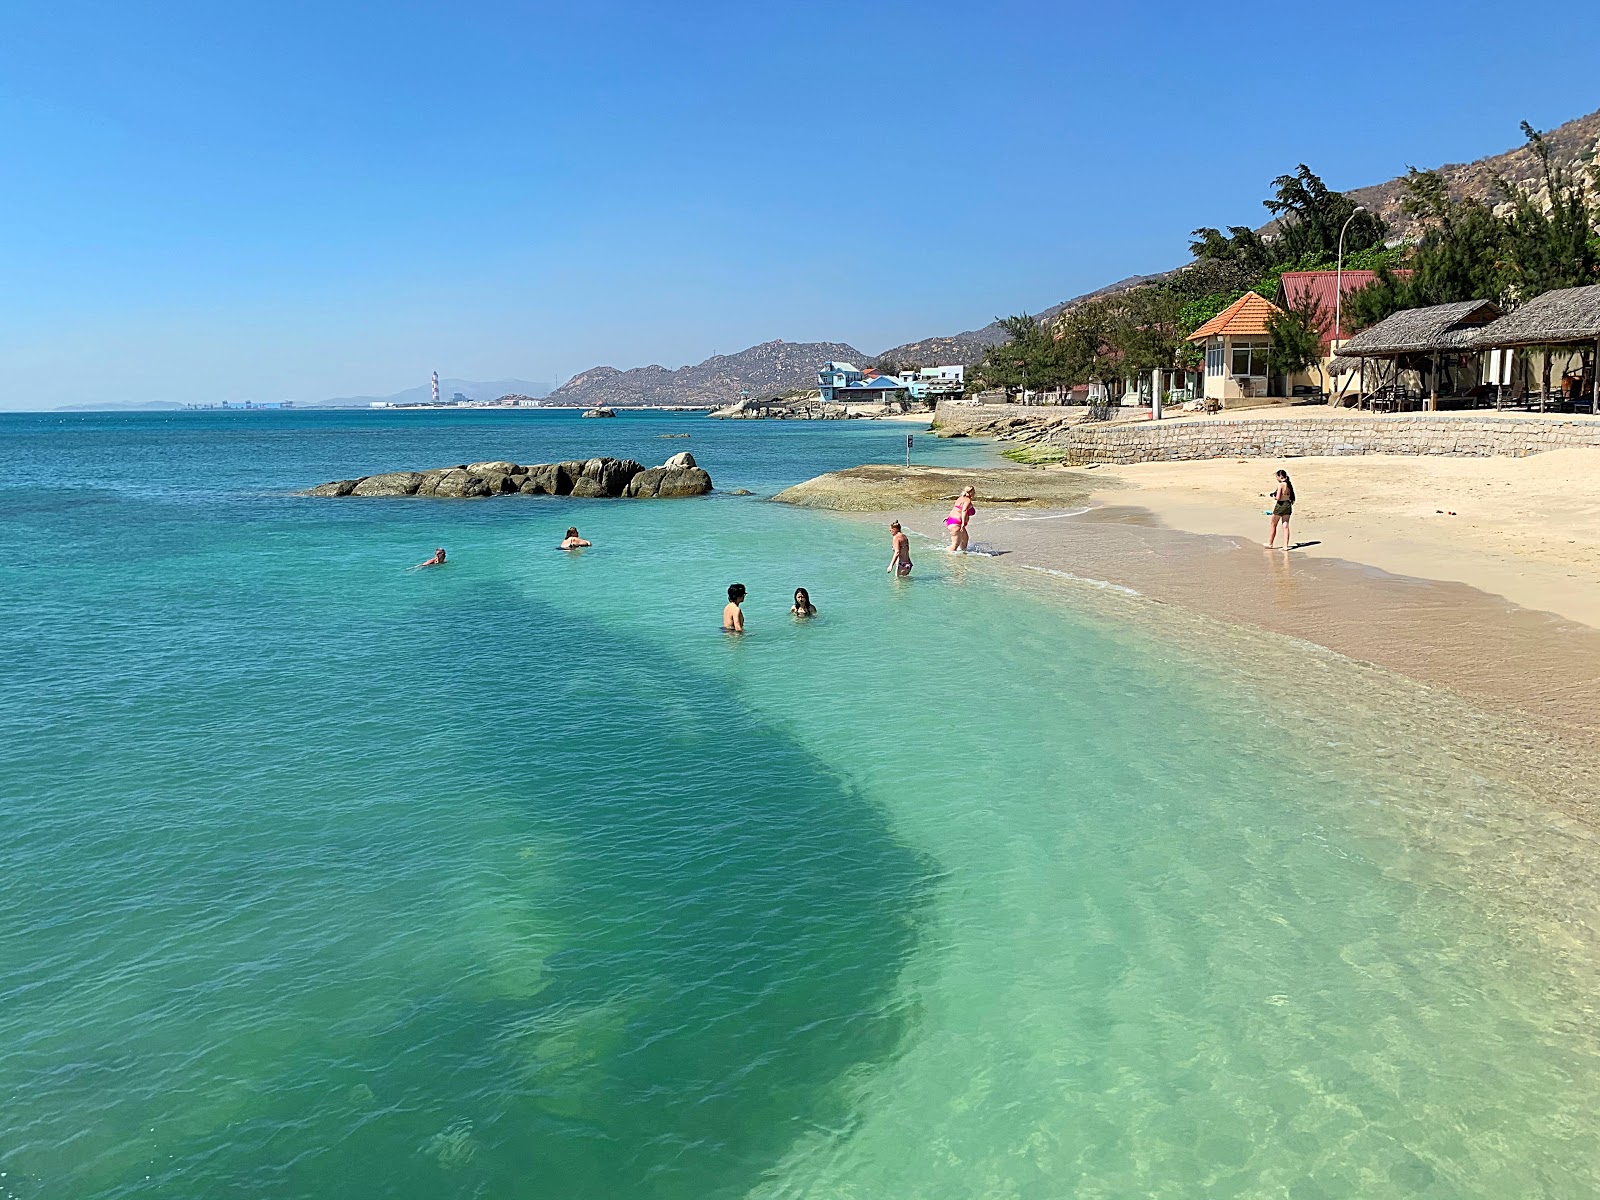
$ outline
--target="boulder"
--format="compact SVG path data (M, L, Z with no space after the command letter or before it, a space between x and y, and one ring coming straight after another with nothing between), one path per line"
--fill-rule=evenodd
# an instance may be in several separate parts
M348 494L365 497L383 497L406 496L416 493L423 479L422 472L406 472L386 473L363 478L358 481Z
M511 474L516 472L520 469L516 463L502 460L468 464L465 469L475 474L486 475L492 472Z
M666 467L644 469L630 479L622 495L631 498L657 498L661 480L666 473Z
M696 466L696 461L690 452L684 451L673 455L667 459L663 465L666 468L692 468Z
M599 476L584 475L575 481L570 494L576 498L602 498L606 496L603 483Z
M553 494L562 495L570 495L576 482L582 475L585 462L576 460L567 460L554 465L558 472L555 478L557 486Z
M608 497L621 497L629 481L644 469L642 464L630 459L620 460L608 457L597 461L601 464L598 476L602 489L602 494Z
M309 490L308 495L320 497L337 497L351 495L359 480L352 479L332 482L319 485Z
M560 469L559 464L541 464L531 466L525 476L521 477L520 490L527 494L544 494L555 495L562 494L558 487Z
M476 478L480 479L488 490L485 494L505 494L518 491L520 484L520 477L514 476L507 472L496 470L491 470L476 474Z
M656 495L661 498L670 498L696 496L707 494L712 490L712 483L708 473L697 467L664 468L664 473L657 487Z
M465 469L457 467L427 472L422 483L417 490L417 495L457 498L464 494L463 489L471 477Z

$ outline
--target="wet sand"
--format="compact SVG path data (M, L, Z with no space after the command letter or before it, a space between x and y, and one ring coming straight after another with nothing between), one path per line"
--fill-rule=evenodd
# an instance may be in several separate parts
M1245 538L1193 534L1164 527L1150 512L1127 506L1057 511L980 512L971 548L994 557L968 556L971 567L1049 573L1094 586L1118 588L1156 602L1148 619L1165 620L1160 606L1171 605L1228 624L1309 642L1358 663L1368 663L1460 698L1470 708L1508 721L1472 749L1488 762L1538 775L1566 774L1560 808L1593 822L1600 816L1600 630L1553 614L1529 609L1466 585L1397 575L1347 560L1267 550ZM908 530L943 545L943 508L902 517ZM1315 678L1290 675L1280 681L1284 689L1299 693L1316 686Z

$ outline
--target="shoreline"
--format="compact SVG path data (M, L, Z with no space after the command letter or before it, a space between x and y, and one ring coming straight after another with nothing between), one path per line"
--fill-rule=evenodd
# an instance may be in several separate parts
M1301 496L1294 523L1297 542L1313 543L1289 553L1263 550L1265 492L1277 463L1262 460L1153 463L1127 467L1017 469L1018 481L1049 479L1040 493L1082 491L1083 505L984 503L981 484L970 559L1133 595L1236 627L1301 642L1358 664L1373 664L1425 689L1445 691L1511 730L1495 744L1549 781L1569 765L1571 778L1550 790L1567 792L1587 823L1600 821L1600 596L1600 471L1600 450L1569 450L1521 459L1309 458L1286 462ZM860 521L896 514L931 554L943 550L945 505L899 484L888 493L840 503L849 479L827 507Z

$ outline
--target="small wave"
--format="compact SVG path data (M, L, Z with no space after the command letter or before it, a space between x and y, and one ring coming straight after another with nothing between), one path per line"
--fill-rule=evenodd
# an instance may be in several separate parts
M1080 516L1092 510L1087 506L1062 512L1033 516L1002 515L994 519L1005 521L1033 521L1048 520Z
M1067 571L1028 564L1020 564L1024 569L1042 573L1107 590L1113 591L1130 596L1143 598L1144 594L1136 589L1104 580L1080 576Z

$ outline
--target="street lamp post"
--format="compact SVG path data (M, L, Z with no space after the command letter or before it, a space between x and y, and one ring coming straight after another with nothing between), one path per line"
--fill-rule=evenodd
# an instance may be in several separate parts
M1364 206L1357 205L1351 212L1341 227L1338 243L1336 266L1336 276L1335 321L1332 340L1340 340L1342 333L1342 258L1345 235L1349 225L1356 215L1367 211Z

